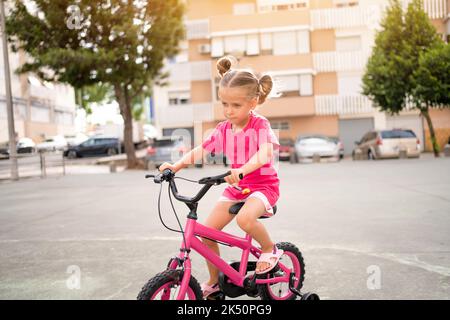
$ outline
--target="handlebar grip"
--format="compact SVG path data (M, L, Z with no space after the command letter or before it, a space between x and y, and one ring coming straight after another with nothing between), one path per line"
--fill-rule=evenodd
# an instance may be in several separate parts
M154 178L155 176L156 175L152 175L149 174L145 175L146 180L147 179L150 178Z

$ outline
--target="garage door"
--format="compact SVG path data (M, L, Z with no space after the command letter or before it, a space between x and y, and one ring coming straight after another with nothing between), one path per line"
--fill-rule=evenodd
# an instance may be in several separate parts
M350 156L355 146L354 142L360 140L365 133L374 129L374 122L373 118L363 118L359 119L339 119L339 136L344 146L344 154Z
M423 122L421 117L417 115L411 115L405 116L386 116L386 128L389 129L396 129L396 128L413 130L417 137L419 138L421 146L421 151L425 150L424 149L424 139Z
M178 135L183 135L181 136L185 137L191 141L191 148L195 147L194 146L194 128L192 127L186 127L182 128L167 128L163 129L163 136L170 136L174 133ZM178 132L175 132L175 130L178 130Z

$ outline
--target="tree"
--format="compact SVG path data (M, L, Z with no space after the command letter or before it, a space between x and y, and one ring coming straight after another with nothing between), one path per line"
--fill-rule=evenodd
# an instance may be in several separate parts
M442 44L435 48L421 54L419 59L418 68L414 71L413 76L414 89L412 94L415 100L416 105L425 107L442 108L450 108L450 44ZM427 115L427 121L433 146L433 150L439 150L439 145L435 136L435 132L427 110L423 110Z
M42 80L67 83L78 89L101 83L110 86L119 105L120 112L124 120L124 142L129 168L135 168L138 164L132 139L132 103L150 91L151 83L159 83L168 76L161 71L165 58L177 55L179 42L184 36L182 18L184 14L184 5L178 0L56 0L34 0L36 12L30 12L23 1L16 0L15 5L7 19L7 31L13 50L23 49L33 59L21 67L18 72L35 72Z
M404 25L402 8L399 0L393 0L387 9L385 17L381 23L382 31L378 33L375 39L375 46L369 59L366 67L366 71L363 77L363 94L367 95L381 111L392 113L399 113L405 106L405 94L408 75L406 71L406 63L403 59L402 54L405 50L405 41L403 37Z
M435 156L439 156L439 152L436 148L435 135L429 114L429 105L425 105L414 97L415 87L413 76L414 71L418 69L420 56L429 50L439 46L442 42L424 10L422 0L413 0L408 6L406 14L404 14L399 0L392 0L381 25L383 29L376 35L375 47L369 59L363 81L363 94L367 95L374 102L375 106L391 114L397 114L407 106L412 104L414 108L418 109L429 125Z
M414 105L415 108L418 109L427 122L430 132L430 136L433 148L434 155L439 158L439 147L437 143L435 133L429 112L430 105L422 102L414 96L416 84L414 80L414 73L419 67L419 60L422 55L436 47L444 43L439 37L436 30L430 21L423 9L423 0L414 0L408 7L405 17L405 26L404 35L406 42L405 60L407 61L408 85L407 95ZM432 86L430 89L433 90Z

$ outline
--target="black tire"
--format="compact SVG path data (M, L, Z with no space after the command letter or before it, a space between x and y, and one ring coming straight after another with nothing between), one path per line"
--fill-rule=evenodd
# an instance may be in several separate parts
M179 286L181 282L181 270L165 270L149 280L138 295L136 300L150 300L153 296L156 293L165 285L172 282L174 285ZM203 300L203 296L201 288L197 280L192 276L191 277L189 283L189 288L194 293L196 300ZM173 296L176 298L176 295Z
M69 150L67 154L67 157L70 159L74 159L78 157L78 156L77 152L73 150Z
M109 156L113 156L117 154L117 150L114 148L108 148L107 151L107 155Z
M300 274L298 283L296 289L300 291L301 287L302 288L305 276L305 264L302 255L300 251L294 244L287 242L283 242L276 244L277 248L282 249L285 253L288 252L292 254L297 260L299 264L300 268ZM276 300L272 296L271 292L270 285L260 285L258 287L259 293L261 300ZM288 298L283 300L295 300L297 297L297 295L293 294L288 297ZM288 283L282 283L288 288L289 287ZM285 257L284 253L280 261ZM276 284L271 286L276 286Z

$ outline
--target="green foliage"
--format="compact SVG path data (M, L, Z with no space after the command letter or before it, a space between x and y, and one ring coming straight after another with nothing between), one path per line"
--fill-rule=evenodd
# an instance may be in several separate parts
M426 52L422 53L419 59L418 68L414 71L413 76L414 85L413 94L417 105L425 105L438 108L442 108L445 106L450 106L450 44L443 44Z

